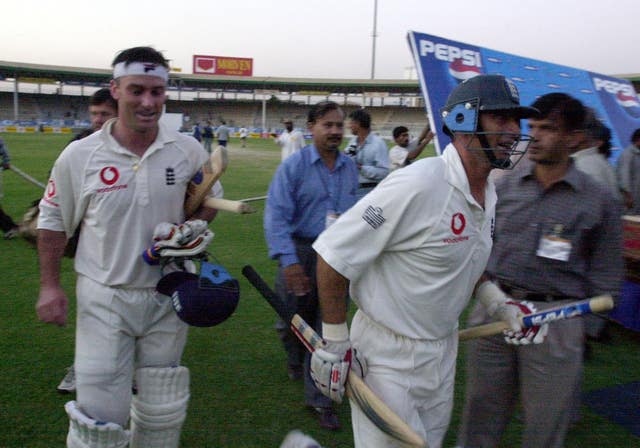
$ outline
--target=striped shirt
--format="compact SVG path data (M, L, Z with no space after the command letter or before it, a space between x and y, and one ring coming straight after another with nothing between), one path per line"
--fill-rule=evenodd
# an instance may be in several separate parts
M537 293L576 298L584 298L607 293L618 296L623 281L624 269L622 254L622 227L620 206L605 186L591 180L588 175L578 170L572 162L563 179L544 190L533 174L534 164L527 160L520 163L515 171L501 177L496 183L498 199L496 210L496 226L493 250L487 268L488 273L502 282ZM564 256L552 257L541 254L544 242L550 239L562 243L569 252Z

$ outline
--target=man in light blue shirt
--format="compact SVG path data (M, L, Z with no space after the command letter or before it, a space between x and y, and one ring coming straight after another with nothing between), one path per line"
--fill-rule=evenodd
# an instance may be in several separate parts
M226 126L226 122L225 120L221 120L221 125L217 128L216 133L218 141L218 144L221 146L226 147L229 139L230 132L231 132L230 128Z
M289 307L299 314L319 332L320 328L316 282L316 254L311 246L319 234L355 203L358 186L358 171L354 162L338 150L343 138L344 114L338 104L326 101L313 106L308 115L308 125L314 142L284 160L278 168L269 187L264 218L264 228L270 258L278 260L279 268L275 289L287 302ZM331 401L316 388L309 374L309 355L283 321L277 325L288 357L288 374L291 379L298 379L304 376L305 404L317 414L321 428L336 430L341 426L333 410Z
M390 168L389 150L387 145L383 139L371 132L371 116L365 109L359 109L354 111L349 115L350 121L350 127L354 136L346 147L345 152L348 155L356 162L359 172L359 179L358 200L374 188L383 179L388 175Z

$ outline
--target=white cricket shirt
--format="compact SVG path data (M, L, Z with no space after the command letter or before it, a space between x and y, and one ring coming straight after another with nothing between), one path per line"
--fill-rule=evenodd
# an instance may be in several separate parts
M390 165L390 170L393 171L406 165L406 160L409 153L410 152L416 149L419 143L419 139L412 139L408 144L406 148L396 145L390 149L389 153Z
M372 319L399 334L416 339L442 339L457 330L459 315L468 303L475 284L484 270L491 251L496 199L495 187L492 181L487 181L484 210L473 198L461 160L455 148L450 143L442 156L423 159L391 174L372 191L341 217L315 241L313 247L333 268L350 280L350 294L355 303Z
M70 238L78 224L82 225L74 266L77 272L105 285L132 288L154 287L161 277L160 267L146 265L140 254L151 244L154 227L161 222L180 223L184 221L183 206L187 185L208 158L208 154L195 139L169 130L161 124L157 138L140 158L120 145L111 135L111 128L117 119L112 119L105 124L102 129L86 138L70 144L61 154L55 163L40 206L38 228L65 232ZM209 196L221 196L222 188L218 183Z
M276 138L276 142L281 146L281 161L283 161L297 151L304 147L305 145L304 135L299 131L294 129L291 132L285 131Z

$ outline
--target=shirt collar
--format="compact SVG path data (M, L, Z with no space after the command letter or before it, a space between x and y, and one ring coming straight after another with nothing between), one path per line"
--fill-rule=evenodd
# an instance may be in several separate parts
M154 141L145 152L142 158L144 159L161 148L168 144L176 141L176 134L171 132L161 121L157 124L159 125L158 133ZM112 118L105 123L102 128L102 137L106 143L108 143L107 147L111 148L116 152L132 155L130 151L120 145L112 134L112 128L118 118Z
M310 156L310 162L312 165L318 162L322 163L322 160L317 149L314 144L310 144L311 148L312 148ZM348 157L339 150L337 150L337 154L336 163L334 169L340 168L345 162Z
M469 202L473 203L477 203L475 199L471 193L470 186L463 163L457 150L453 144L449 143L446 147L441 157L445 160L447 168L445 177L448 182L463 193ZM486 182L485 195L485 209L489 210L495 202L495 186L492 179L488 178Z
M579 170L575 167L574 158L569 158L569 166L564 176L559 182L563 182L569 185L575 190L580 190L583 185L583 179L580 175ZM517 172L512 174L520 176L520 182L524 182L526 180L535 180L535 175L534 171L536 164L528 159L520 162L522 165L522 169Z

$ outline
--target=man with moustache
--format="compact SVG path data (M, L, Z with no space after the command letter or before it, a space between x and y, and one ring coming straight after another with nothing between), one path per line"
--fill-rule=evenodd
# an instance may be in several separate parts
M312 143L291 155L280 164L271 182L267 196L264 220L265 237L269 248L269 257L278 261L279 266L276 287L278 294L287 302L290 309L295 311L320 332L316 280L316 254L311 246L320 233L330 226L356 202L356 191L358 187L358 173L354 162L339 150L344 130L344 113L336 103L327 101L314 105L309 112L307 123L313 139ZM337 429L341 426L332 408L332 402L316 388L309 374L309 354L285 323L280 322L280 333L288 358L288 371L291 378L303 376L305 405L316 413L321 427L328 429Z
M476 294L480 300L470 315L468 325L474 326L490 322L494 303L504 300L522 300L540 310L603 294L618 296L623 282L622 229L620 205L608 187L577 168L571 156L582 140L587 111L580 101L564 93L551 93L540 97L531 105L541 113L529 119L529 128L532 139L527 158L515 171L497 181L496 229L493 248L485 274L487 280L480 285ZM521 402L523 422L522 448L563 448L575 404L575 392L583 375L584 326L582 317L549 324L547 338L540 337L543 329L517 334L481 338L468 342L465 402L461 427L458 434L458 446L468 448L497 447L508 423L513 416L517 402Z

